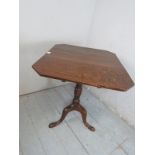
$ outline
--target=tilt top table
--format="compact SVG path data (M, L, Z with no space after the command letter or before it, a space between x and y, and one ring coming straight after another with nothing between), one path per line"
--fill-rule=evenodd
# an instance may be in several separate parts
M95 131L95 128L88 123L86 119L87 115L87 111L80 103L80 97L82 90L82 84L85 84L101 88L101 87L116 90L123 91L127 90L134 85L132 80L127 72L120 62L116 55L113 53L108 51L89 48L69 45L63 44L57 44L51 49L32 66L35 71L41 76L57 79L64 81L68 81L75 82L76 84L74 92L74 96L73 100L71 104L64 108L61 118L57 121L49 124L49 128L55 127L61 123L65 118L68 113L75 110L81 113L82 119L85 126L92 131Z

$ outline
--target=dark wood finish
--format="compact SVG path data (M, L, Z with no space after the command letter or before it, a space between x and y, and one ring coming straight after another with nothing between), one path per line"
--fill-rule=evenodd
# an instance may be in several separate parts
M57 44L59 45L56 45L47 53L35 63L32 67L42 76L44 76L62 80L71 81L76 83L80 83L94 86L99 87L103 87L117 90L124 91L128 89L134 85L133 81L132 80L125 69L122 65L119 60L115 54L108 51L102 50L98 50L94 49L75 46L61 44Z
M75 89L74 96L73 100L71 104L64 108L61 118L57 121L49 124L50 128L54 127L60 124L65 118L67 114L71 111L75 110L81 113L82 119L85 126L92 131L95 131L95 128L88 124L86 120L87 112L84 107L80 103L80 97L82 89L82 84L93 85L91 86L102 87L116 90L125 91L134 85L132 80L125 69L122 65L117 57L114 53L107 51L88 48L61 44L56 45L48 52L42 57L32 66L36 71L39 75L52 78L58 79L64 81L71 81L77 83Z
M86 119L87 115L87 111L85 109L80 103L80 97L82 90L82 85L80 84L76 84L75 90L74 93L74 97L72 102L73 103L64 108L64 110L63 110L61 118L57 121L49 124L49 128L52 128L60 124L65 118L68 113L72 111L77 111L81 113L82 119L84 124L89 130L94 131L95 131L95 128L88 123Z

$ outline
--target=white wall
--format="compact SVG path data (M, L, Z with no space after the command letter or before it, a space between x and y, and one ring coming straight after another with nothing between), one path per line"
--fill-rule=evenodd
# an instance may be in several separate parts
M95 11L93 16L93 20L91 26L91 31L90 29L87 45L90 47L104 49L111 51L115 53L116 53L120 60L127 70L132 78L133 80L134 78L134 0L97 0ZM121 116L122 116L122 118L126 120L129 124L134 125L134 87L129 90L126 92L121 92L105 89L98 89L90 86L90 90L108 106Z
M79 45L85 45L87 40L87 36L89 29L93 12L94 12L95 0L20 0L20 60L20 94L24 94L40 90L46 88L55 86L61 84L61 82L54 80L41 77L31 68L32 64L48 50L56 43L67 43Z

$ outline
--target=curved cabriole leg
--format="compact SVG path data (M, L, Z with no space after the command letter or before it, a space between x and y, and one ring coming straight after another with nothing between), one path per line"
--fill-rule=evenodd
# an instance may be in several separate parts
M84 125L90 130L93 131L95 131L95 128L88 123L86 119L87 117L87 112L84 107L79 104L79 110L78 110L81 114Z
M81 114L84 125L90 130L93 131L95 131L95 128L88 123L86 119L87 117L87 112L85 108L81 105L80 104L80 97L82 90L82 85L80 84L76 84L76 86L74 92L74 96L72 104L68 105L70 106L65 107L62 113L62 114L61 118L57 121L49 124L49 128L52 128L58 125L64 120L66 116L69 112L74 110L80 112Z
M72 111L72 104L64 108L64 110L63 110L61 118L57 121L49 124L49 128L52 128L60 124L65 118L67 114L71 111Z

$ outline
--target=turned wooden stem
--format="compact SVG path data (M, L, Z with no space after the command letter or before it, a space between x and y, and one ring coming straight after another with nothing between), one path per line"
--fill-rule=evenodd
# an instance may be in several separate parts
M76 84L75 91L74 89L74 94L73 103L78 103L79 105L80 101L80 97L82 92L82 84Z

